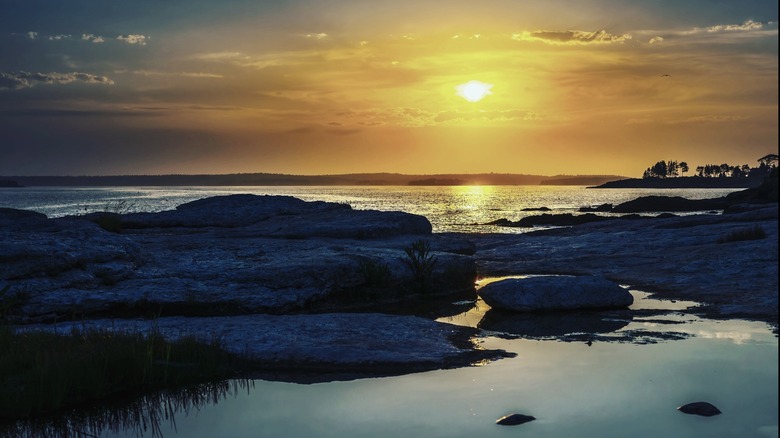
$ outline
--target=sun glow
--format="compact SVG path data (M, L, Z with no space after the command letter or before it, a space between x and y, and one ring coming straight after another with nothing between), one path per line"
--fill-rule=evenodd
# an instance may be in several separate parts
M471 102L476 102L481 100L488 95L492 94L491 89L494 85L485 83L479 81L473 80L466 83L456 86L456 94Z

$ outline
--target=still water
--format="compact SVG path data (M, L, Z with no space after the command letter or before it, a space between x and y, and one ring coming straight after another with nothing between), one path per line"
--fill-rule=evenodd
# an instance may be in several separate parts
M386 211L402 211L423 215L429 219L435 232L522 232L522 229L490 226L474 226L503 218L515 221L523 217L541 213L524 209L550 208L549 214L576 213L580 207L600 205L606 203L616 204L649 195L683 196L689 199L703 199L723 196L738 189L590 189L580 186L371 186L308 187L293 186L289 187L106 187L102 188L52 187L0 188L0 207L34 210L52 217L83 214L96 211L113 211L121 213L145 211L150 212L174 209L177 205L206 197L242 193L265 195L289 195L308 201L316 200L351 204L354 209L370 209Z
M778 341L765 324L738 320L718 321L700 318L685 312L697 303L654 300L648 293L633 290L635 305L617 317L613 314L595 315L606 322L617 324L618 329L573 332L566 343L559 334L529 333L510 328L506 331L488 330L474 341L484 347L505 349L518 355L473 367L411 374L401 376L306 384L261 380L227 382L171 396L156 396L126 408L103 410L90 414L80 413L37 436L56 436L237 438L266 437L552 437L778 437ZM464 304L463 313L438 319L451 324L479 326L491 309L480 301ZM675 408L693 401L709 401L724 413L710 418L683 414ZM518 426L496 426L496 419L511 413L531 414L537 420ZM584 339L596 339L590 346Z
M137 436L214 437L598 437L778 437L778 340L766 324L736 320L718 321L700 318L685 312L697 303L659 301L640 291L632 291L636 299L631 312L590 316L584 329L567 329L567 333L527 330L525 322L494 318L484 302L466 302L461 314L439 319L447 323L482 327L486 332L474 341L486 348L507 350L518 355L473 367L389 377L307 384L262 380L222 382L171 396L153 396L131 406L94 412L81 411L47 425L34 425L32 436L84 436L119 437ZM349 203L356 209L399 210L427 216L437 231L513 232L517 230L474 226L500 218L515 220L535 212L522 209L548 207L555 213L577 212L578 207L628 201L642 195L660 194L700 199L721 196L734 190L669 190L587 189L583 187L481 186L473 187L267 187L151 188L29 188L0 190L0 207L32 209L53 217L110 209L129 211L161 211L202 197L239 193L291 195L304 199ZM714 403L724 414L707 418L679 413L676 407L696 400ZM495 420L511 412L535 416L537 420L518 426L496 426ZM532 327L551 326L540 319Z

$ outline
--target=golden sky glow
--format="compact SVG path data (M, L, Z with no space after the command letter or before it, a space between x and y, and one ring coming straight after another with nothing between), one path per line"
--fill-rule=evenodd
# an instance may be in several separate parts
M169 6L147 9L136 6L125 12L96 7L95 17L65 16L53 1L51 9L20 6L3 20L2 49L10 55L0 60L0 127L5 134L0 174L216 173L263 172L307 174L365 172L442 173L622 174L635 177L657 160L682 160L694 165L710 163L754 164L756 159L777 149L778 83L776 3L717 6L707 2L516 2L492 0L481 3L455 1L442 11L439 2L230 2L197 11Z

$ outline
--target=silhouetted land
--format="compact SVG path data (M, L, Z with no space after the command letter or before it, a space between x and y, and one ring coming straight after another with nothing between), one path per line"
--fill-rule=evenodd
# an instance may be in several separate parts
M5 180L25 186L321 186L400 185L578 185L599 184L624 177L613 175L573 176L563 175L549 176L537 175L492 173L482 174L456 174L412 175L392 173L373 173L326 175L297 175L254 173L243 174L159 175L75 176L17 176L1 177Z
M15 181L13 180L8 180L0 179L0 187L21 187L21 185Z
M622 179L599 184L594 188L751 188L759 186L763 180L763 176L751 177L706 177L692 176L689 177L657 178L659 177Z

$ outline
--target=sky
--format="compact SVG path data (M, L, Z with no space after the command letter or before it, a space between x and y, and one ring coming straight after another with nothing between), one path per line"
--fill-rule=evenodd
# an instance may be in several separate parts
M0 17L0 175L64 175L246 173L327 174L382 172L417 174L463 173L602 174L637 176L659 160L685 161L691 166L720 163L757 165L757 158L778 151L778 6L776 0L584 0L377 1L315 0L154 0L4 0ZM483 92L467 100L461 90L467 83L481 83Z

